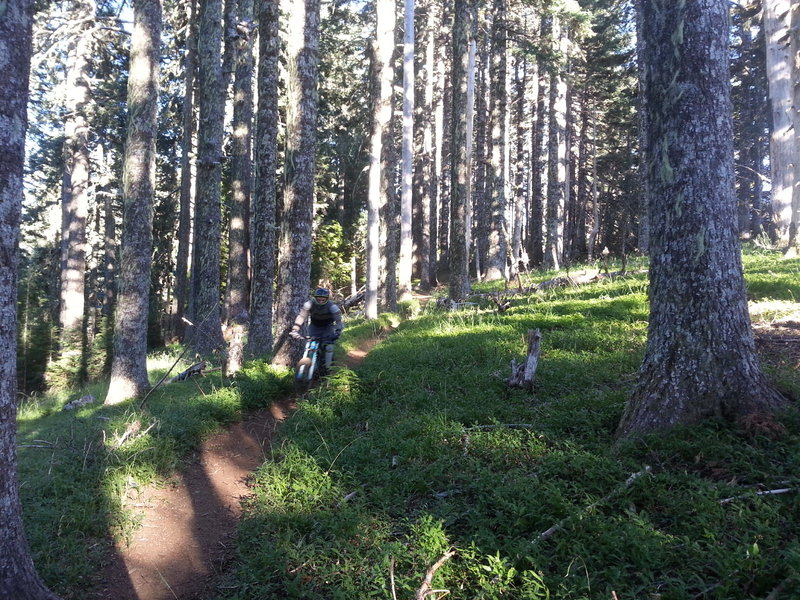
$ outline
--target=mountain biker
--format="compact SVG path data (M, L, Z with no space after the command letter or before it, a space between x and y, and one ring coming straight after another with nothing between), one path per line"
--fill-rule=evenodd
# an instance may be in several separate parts
M289 335L296 339L303 339L299 329L308 322L308 336L314 338L320 338L326 342L324 360L326 371L329 371L332 364L334 342L340 337L343 327L341 310L338 305L330 300L330 291L326 288L319 287L313 292L312 299L304 303L294 322Z

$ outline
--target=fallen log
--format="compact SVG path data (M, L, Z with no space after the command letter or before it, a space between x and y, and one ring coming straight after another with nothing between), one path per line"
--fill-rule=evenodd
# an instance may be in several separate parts
M167 383L171 383L185 380L192 376L197 375L202 375L206 367L206 362L204 361L199 362L201 363L197 363L175 376L170 379Z

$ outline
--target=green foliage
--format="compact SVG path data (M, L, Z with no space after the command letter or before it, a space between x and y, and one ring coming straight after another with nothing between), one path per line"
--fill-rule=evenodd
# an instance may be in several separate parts
M800 412L794 410L775 416L785 434L744 430L721 419L618 445L614 433L634 381L645 343L647 320L647 275L635 274L586 285L515 296L505 313L479 303L454 311L428 311L402 323L398 315L383 315L378 321L349 321L338 350L351 351L377 336L382 338L356 371L342 368L313 390L272 443L272 455L256 472L238 534L235 554L211 597L240 600L272 597L306 599L412 598L431 567L447 555L432 575L431 586L457 598L518 600L624 598L767 598L778 586L786 598L800 594L800 498L794 465L800 462ZM26 523L37 563L47 582L67 599L84 597L111 533L124 537L133 525L126 507L142 484L169 476L204 435L283 394L291 384L291 373L253 360L230 382L221 377L203 377L162 387L149 398L145 409L89 405L71 413L59 410L72 397L40 397L24 402L19 411L20 469ZM772 256L755 262L753 301L791 296L797 264ZM504 383L511 359L525 353L525 332L536 327L542 332L542 352L532 395ZM786 388L800 396L800 372L790 366L777 367ZM114 442L137 419L148 433L115 447ZM760 288L760 268L773 272L787 287ZM792 488L781 495L757 495L760 490ZM166 372L153 360L153 377Z
M235 384L239 391L243 408L247 410L251 410L267 406L276 398L287 396L291 393L293 387L292 370L285 367L276 367L263 360L255 360L245 364L236 376Z
M338 223L323 224L317 229L313 240L311 278L311 282L323 282L335 289L343 287L350 283L350 258L352 251L344 237L342 226Z

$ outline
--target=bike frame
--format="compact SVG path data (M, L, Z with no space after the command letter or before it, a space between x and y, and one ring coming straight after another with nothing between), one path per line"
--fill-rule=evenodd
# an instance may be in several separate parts
M315 338L307 337L302 357L298 362L296 369L295 378L296 383L299 387L306 388L310 385L313 379L318 376L319 370L319 364L321 351L331 340L320 338Z

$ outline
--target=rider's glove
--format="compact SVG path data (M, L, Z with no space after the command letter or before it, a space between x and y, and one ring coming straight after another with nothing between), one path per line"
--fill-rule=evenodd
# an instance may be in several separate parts
M335 329L334 334L332 339L335 341L341 336L342 331L340 330L336 330Z
M300 335L299 330L295 329L292 329L289 334L292 338L297 339L301 339L302 336Z

